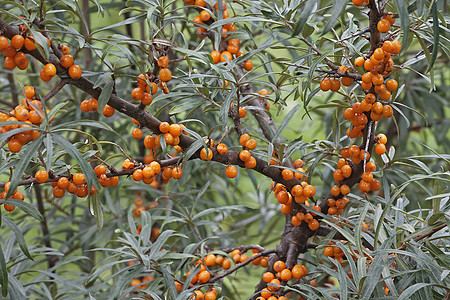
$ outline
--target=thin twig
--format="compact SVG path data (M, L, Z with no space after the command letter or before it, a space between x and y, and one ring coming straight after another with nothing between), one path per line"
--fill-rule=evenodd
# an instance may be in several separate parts
M43 102L47 102L48 101L53 97L67 84L68 84L68 80L66 79L61 79L57 85L48 93L43 97Z

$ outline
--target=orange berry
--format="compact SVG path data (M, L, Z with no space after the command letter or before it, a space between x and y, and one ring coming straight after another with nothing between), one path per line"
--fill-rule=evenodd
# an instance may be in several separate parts
M386 148L384 144L379 143L379 144L376 145L375 150L376 154L381 155L385 153L386 152Z
M246 108L242 107L239 107L239 116L240 118L244 118L247 114L247 112Z
M251 169L255 168L257 163L255 158L254 157L250 157L246 162L245 160L245 166L247 169Z
M39 183L43 183L47 181L49 177L49 175L47 171L45 170L40 170L36 172L35 176L35 180Z
M315 219L313 219L308 225L309 228L314 231L318 229L320 225L319 222Z
M240 160L245 162L248 161L251 157L251 153L247 150L243 150L239 153L239 158L242 159Z
M228 258L224 258L223 262L222 263L222 268L226 270L230 268L231 266L231 262Z
M284 262L279 260L274 263L273 268L276 272L280 272L283 271L286 267L285 263Z
M373 191L378 191L380 189L381 185L380 181L376 180L378 179L373 179L371 183L370 181L370 189Z
M203 283L204 283L208 282L211 276L211 274L207 271L206 270L201 272L198 275L198 280Z
M364 65L364 61L365 61L363 57L357 57L354 62L355 66L358 67L362 67Z
M6 57L4 63L5 68L13 70L17 65L14 58L12 57Z
M68 72L69 72L69 76L73 79L77 79L81 78L82 72L81 66L74 64L70 66Z
M58 187L60 186L55 186L52 191L53 196L56 198L61 198L63 197L65 193L65 189Z
M170 124L167 122L161 122L159 125L159 129L161 132L162 133L168 133L170 129Z
M378 31L382 33L385 33L389 31L391 26L391 23L388 21L390 20L382 19L378 22L377 27Z
M328 78L323 78L320 83L320 88L322 91L326 91L330 90L331 86L331 80Z
M276 286L268 286L268 289L271 291L276 291L280 289L280 287ZM269 283L276 285L280 285L281 283L278 279L274 279Z
M232 55L229 51L225 51L221 53L220 57L220 61L226 63L227 60L230 61L232 60Z
M288 181L293 179L294 177L293 171L286 169L284 169L281 173L284 180Z
M393 14L386 14L388 15L384 15L383 18L389 21L392 26L395 22L395 18L393 18Z
M52 77L56 75L56 70L57 72L55 65L51 63L49 63L45 65L43 70L46 75L50 77Z
M213 153L211 149L207 148L208 149L202 148L200 152L200 157L202 160L209 161L212 159L213 155Z
M211 15L205 10L203 10L202 12L201 10L200 17L203 22L206 22L210 20L211 19Z
M392 45L395 48L393 48L391 53L394 54L399 54L402 49L402 43L401 45L399 41L394 41L393 40Z
M352 173L352 168L348 165L346 165L341 168L342 175L346 178L350 177Z
M60 62L61 66L65 67L63 68L69 68L72 64L73 66L74 61L73 57L70 55L65 55L60 58Z
M210 53L210 54L213 59L213 63L216 64L220 62L221 56L220 52L216 50L215 50Z
M365 181L361 180L359 184L359 188L361 192L366 193L370 191L370 183L369 183Z
M180 179L182 176L182 169L180 167L176 167L172 169L172 177L175 179Z
M9 41L6 37L2 36L0 36L0 51L2 51L6 49L9 45Z
M132 131L132 137L136 139L138 139L142 138L143 134L142 130L139 128L134 128Z
M331 79L331 86L330 90L334 92L336 92L340 89L341 83L338 79Z
M115 111L115 109L107 104L106 104L102 111L102 114L106 117L112 117L114 115Z
M373 53L374 58L377 60L383 60L384 58L384 52L382 48L376 48Z
M222 143L221 143L217 145L217 151L220 155L224 155L227 154L228 150L226 145Z
M285 270L281 271L280 276L281 280L285 281L289 281L292 277L292 274L290 270L288 269L283 269Z
M25 40L23 36L19 35L14 35L11 39L11 43L10 45L17 50L19 50L23 47L24 43Z
M86 178L84 174L80 173L77 173L73 174L72 182L76 184L77 185L82 185L86 183Z
M236 167L232 166L228 166L225 170L225 175L229 178L233 178L237 176L237 171Z
M138 101L142 100L144 96L144 90L142 88L138 87L136 88L134 88L131 93L131 98L132 96L133 100Z
M157 63L160 68L167 68L169 64L169 60L167 56L162 56L158 59Z
M70 50L70 48L66 45L62 45L61 48L63 55L65 55L69 54Z
M98 176L99 176L106 173L107 171L106 167L103 165L97 165L94 169L95 174Z
M253 68L253 64L251 60L246 60L244 63L244 69L247 71L251 71Z
M159 163L155 161L153 161L149 164L149 168L150 166L153 170L155 174L159 174L161 171L161 167Z
M350 86L352 85L354 80L352 79L354 78L346 77L342 77L341 79L342 85L346 86Z

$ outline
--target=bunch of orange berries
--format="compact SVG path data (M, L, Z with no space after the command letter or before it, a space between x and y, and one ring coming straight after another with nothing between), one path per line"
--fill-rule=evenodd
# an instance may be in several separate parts
M336 244L333 242L329 242L327 247L325 247L323 252L325 256L330 257L332 257L342 263L344 260L343 255L344 257L344 253L340 247L334 246L332 246Z
M362 176L359 187L362 192L366 193L370 191L378 191L381 186L380 182L374 178L372 172L374 172L376 168L376 164L372 161L368 161L370 157L368 153L365 153L365 151L360 149L356 144L352 146L341 150L341 154L342 158L338 161L338 167L333 173L334 178L338 184L346 178L350 177L352 173L352 169L347 160L350 158L354 164L360 163L365 158L365 171ZM341 185L339 186L336 185L332 187L331 194L337 198L341 193L344 196L350 192L350 188L346 185L339 184Z
M0 199L5 199L10 187L11 182L7 182L4 187L4 191L0 193ZM19 193L16 187L16 190L12 194L10 198L16 199L19 200L24 200L24 196L20 191ZM12 205L7 203L4 203L4 207L6 211L10 212L14 210L15 208L16 207ZM0 204L1 206L3 203Z
M231 266L231 261L227 258L221 255L217 255L210 253L201 260L196 261L194 265L200 267L199 271L194 276L189 284L192 285L200 285L207 284L211 278L213 272L213 268L218 267L224 270L228 270ZM205 293L199 289L194 290L195 295L191 297L193 299L204 299L213 300L217 298L218 292L214 287L210 286ZM175 282L178 292L182 292L181 291L183 287L183 283L176 281ZM191 270L186 273L186 280L192 272ZM218 269L215 271L219 271Z
M304 265L296 265L291 269L287 268L284 261L279 260L274 263L273 267L274 273L268 271L263 274L263 281L269 285L267 287L261 290L261 296L256 299L260 300L264 299L273 300L279 299L284 300L288 299L284 296L277 296L275 293L280 289L279 285L283 283L282 282L286 283L290 280L293 279L297 280L307 275L308 271Z
M244 252L239 249L234 249L230 254L230 255L236 264L241 263L243 263L249 259L257 255L258 255L259 251L256 249L251 249L252 253L250 257ZM254 265L259 265L262 267L266 268L268 265L268 257L262 256L259 257L255 259L253 259L251 263Z
M214 64L218 64L219 62L226 63L236 58L244 55L244 52L240 51L240 39L228 39L227 42L226 50L222 51L214 50L210 53ZM214 21L209 12L205 9L203 9L198 16L193 18L194 26L198 27L196 34L203 39L207 34L207 29L199 25L204 23L210 25ZM210 11L214 12L217 18L219 15L219 7L218 2L214 5L214 9L207 4L204 0L184 0L185 3L189 5L195 5L201 8L206 8ZM232 23L227 23L222 26L221 38L225 39L229 36L229 32L237 31L237 27ZM224 19L228 19L229 15L226 2L222 0L223 7L222 14ZM244 69L248 71L253 70L253 64L251 60L246 60L243 65Z
M145 289L150 282L151 281L155 279L155 277L153 276L142 276L142 277L134 279L131 281L130 286L135 287L139 289Z
M52 181L51 185L53 188L52 193L55 198L62 198L65 194L66 190L71 194L75 194L81 198L88 196L93 196L96 192L96 188L93 186L91 186L91 190L89 190L86 180L86 176L82 173L76 173L67 177L63 176L56 181ZM49 173L45 170L40 170L36 172L35 177L36 182L41 184L47 182L49 179Z
M69 54L70 48L67 46L61 46L63 55L60 59L60 65L68 70L69 77L73 79L77 79L81 78L82 70L80 66L74 63L74 58ZM40 78L45 82L49 81L56 75L57 71L56 66L52 63L47 63L41 71L40 74Z
M25 122L29 124L40 125L43 120L42 116L44 115L43 107L41 101L34 99L35 95L35 88L30 86L25 86L24 91L25 97L20 105L17 106L8 114L0 112L0 122L17 121ZM40 132L34 129L30 129L17 133L10 138L8 142L8 149L13 153L21 152L20 151L23 145L38 138L40 136ZM8 125L0 127L0 133L5 133L11 130L22 128L32 127L26 124L22 125L15 124L17 125Z
M97 111L98 107L98 100L95 98L92 98L84 100L80 103L80 109L84 112L93 112ZM102 111L102 114L106 117L111 117L115 114L115 109L107 104L106 104Z
M29 62L27 57L24 52L24 48L29 51L36 49L33 36L32 35L28 37L24 38L25 37L19 34L12 37L11 40L3 36L0 36L0 52L2 52L5 57L4 64L5 68L9 69L13 69L17 67L18 69L23 70L27 69Z

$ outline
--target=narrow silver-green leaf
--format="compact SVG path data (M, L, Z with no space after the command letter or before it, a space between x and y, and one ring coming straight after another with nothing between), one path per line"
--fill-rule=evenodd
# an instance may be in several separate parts
M30 260L34 260L30 253L29 252L23 235L21 231L18 227L11 219L4 215L1 216L3 222L11 229L14 234L19 245L19 246L23 252Z
M407 6L404 0L394 0L400 19L401 27L403 31L403 45L404 43L405 45L408 40L409 30L410 19L409 21L409 15L408 11ZM402 48L402 53L405 49L406 48Z
M311 15L311 13L313 9L316 5L316 0L309 0L304 4L302 13L301 13L299 18L295 26L292 36L295 36L303 31L304 28L308 19Z
M22 157L19 161L13 173L11 180L11 184L7 194L5 198L9 198L13 193L17 187L19 182L23 175L32 157L36 154L38 149L41 145L43 141L43 134L34 141L28 144L28 146L23 151Z
M105 106L110 98L113 90L114 85L114 81L109 81L103 88L100 95L98 99L98 110L99 112L102 111Z
M39 221L43 221L44 219L42 215L40 213L35 206L24 201L16 199L10 198L4 202L14 206L15 206L19 208L27 214Z
M98 192L89 198L90 210L91 214L94 215L97 225L99 232L103 228L104 220L103 213L100 200L99 194Z
M4 256L2 247L0 245L0 283L2 287L2 296L6 297L8 293L8 276L5 258Z
M99 184L97 178L91 166L86 161L82 156L78 150L68 141L60 135L57 134L53 135L54 141L68 153L72 157L76 160L87 179L89 189L93 184L98 190Z
M429 72L432 68L433 67L436 60L439 48L439 42L440 38L439 29L439 21L436 1L434 1L431 8L433 21L433 38L434 36L433 44L433 48L431 57L428 68L427 69L425 73Z
M336 0L334 5L332 7L332 14L324 28L323 32L321 33L323 34L327 33L334 25L336 23L337 19L346 5L350 2L346 0Z
M272 138L272 143L274 143L278 137L284 130L295 114L300 107L300 105L298 104L293 108L292 108L283 120L274 136Z

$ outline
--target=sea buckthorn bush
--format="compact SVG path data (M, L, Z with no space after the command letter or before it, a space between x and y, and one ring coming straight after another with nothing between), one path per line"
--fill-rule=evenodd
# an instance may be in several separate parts
M172 1L36 1L0 2L0 279L2 299L272 299L449 299L448 253L449 189L449 99L448 6L442 1L329 0L279 1L236 1L196 0Z

